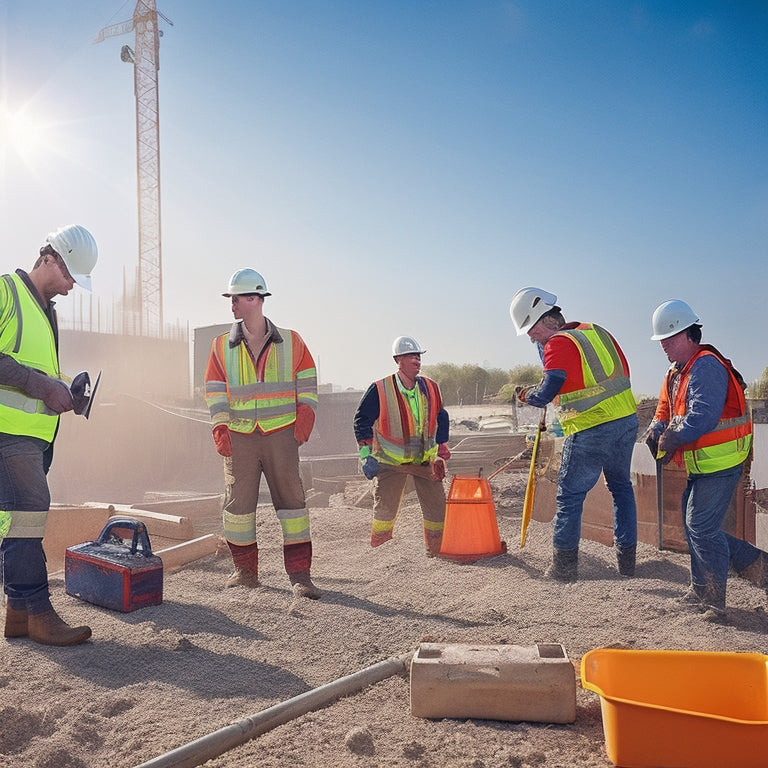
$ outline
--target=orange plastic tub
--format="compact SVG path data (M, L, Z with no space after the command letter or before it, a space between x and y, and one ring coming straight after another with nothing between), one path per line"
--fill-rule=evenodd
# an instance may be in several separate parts
M487 478L475 477L453 476L446 505L446 511L440 556L445 558L463 562L472 562L482 558L497 555L506 552L506 544L500 540L494 504L490 484Z
M600 694L606 749L610 761L623 768L764 768L768 763L768 656L752 653L597 649L587 653L581 660L581 686Z

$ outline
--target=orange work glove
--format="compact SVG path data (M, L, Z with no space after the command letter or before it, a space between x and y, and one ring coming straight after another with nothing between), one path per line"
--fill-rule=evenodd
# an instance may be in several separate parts
M232 452L231 441L228 426L225 424L219 424L213 428L213 437L216 447L217 452L224 457L232 457Z
M309 438L313 428L315 420L315 412L310 406L303 403L299 403L296 409L296 420L294 424L294 436L299 445L306 443Z
M446 442L442 444L439 444L438 449L437 456L446 461L451 458L451 453Z

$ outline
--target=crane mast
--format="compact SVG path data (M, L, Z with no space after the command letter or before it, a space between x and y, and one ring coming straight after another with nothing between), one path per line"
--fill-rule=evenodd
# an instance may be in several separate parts
M108 37L135 31L135 51L125 44L121 51L121 60L134 65L134 89L136 106L137 186L138 208L138 283L140 288L138 312L138 334L144 336L163 337L162 253L161 236L159 111L158 77L159 65L159 39L161 35L158 25L158 15L171 24L170 20L157 11L155 0L137 0L132 19L102 29L93 42L99 42Z

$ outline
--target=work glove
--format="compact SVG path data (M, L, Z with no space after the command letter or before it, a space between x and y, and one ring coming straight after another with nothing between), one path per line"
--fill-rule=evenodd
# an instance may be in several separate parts
M213 429L213 437L218 454L224 457L232 457L232 452L231 440L228 426L225 424L218 424Z
M362 471L366 478L370 480L374 478L378 473L379 467L379 463L372 455L368 455L362 462Z
M445 461L449 460L451 457L451 453L446 442L441 444L439 444L437 453L438 457L439 457Z
M431 467L433 478L437 481L441 481L445 478L446 474L446 467L445 460L439 457L432 462Z
M42 400L49 410L57 414L72 410L74 406L73 398L68 386L62 381L35 369L29 369L27 380L24 390L30 397Z
M658 452L658 447L659 443L658 439L652 430L648 430L643 437L642 441L646 444L649 449L653 458L656 459Z
M294 424L294 437L300 446L307 442L311 434L315 420L315 412L310 406L304 403L299 403L296 409L296 420Z
M518 401L522 403L526 403L526 399L527 391L531 388L520 386L515 386L515 395Z
M661 436L658 443L658 453L657 455L663 466L667 464L672 460L674 454L683 444L675 430L670 429L666 429Z

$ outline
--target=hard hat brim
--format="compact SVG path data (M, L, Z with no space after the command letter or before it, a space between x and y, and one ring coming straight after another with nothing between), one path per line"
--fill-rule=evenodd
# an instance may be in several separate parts
M221 294L224 297L229 297L241 295L247 295L254 294L262 297L267 297L273 295L269 292L249 291L244 291L242 292L230 292Z

